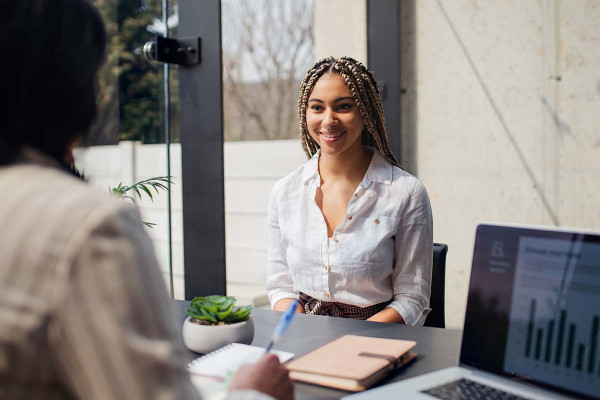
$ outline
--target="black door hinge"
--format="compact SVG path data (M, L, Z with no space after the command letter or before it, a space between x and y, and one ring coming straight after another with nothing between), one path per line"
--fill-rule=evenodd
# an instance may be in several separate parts
M201 61L201 38L199 37L172 39L174 38L165 38L157 35L154 40L146 43L143 49L144 54L150 61L181 65L188 65L199 64Z

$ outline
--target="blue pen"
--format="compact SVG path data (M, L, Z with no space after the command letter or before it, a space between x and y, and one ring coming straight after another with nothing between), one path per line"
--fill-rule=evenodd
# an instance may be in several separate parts
M265 353L269 352L273 345L278 341L289 325L295 314L296 307L299 302L294 299L289 305L287 309L284 313L274 330L271 340L266 348Z

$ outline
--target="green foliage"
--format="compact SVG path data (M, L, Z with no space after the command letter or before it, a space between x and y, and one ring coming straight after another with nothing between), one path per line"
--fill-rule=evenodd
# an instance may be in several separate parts
M130 186L126 186L121 183L115 188L110 188L110 192L135 201L135 197L129 196L125 193L132 191L137 195L139 199L142 199L142 194L146 193L151 200L153 200L153 194L149 187L154 189L158 195L160 189L164 189L162 190L168 191L168 187L164 184L172 183L169 177L159 177L151 178L137 182Z
M108 35L109 44L107 49L106 62L99 74L98 113L91 140L91 145L108 144L115 144L123 140L134 140L146 143L159 143L164 142L162 93L163 71L161 66L147 62L141 49L146 42L154 39L155 34L148 29L156 19L162 19L162 0L93 0L103 18ZM173 87L172 99L178 95ZM176 28L170 34L176 37ZM177 1L171 1L172 6Z
M218 325L231 324L246 321L249 317L252 309L252 305L235 307L236 298L231 296L213 295L205 297L195 297L191 302L191 307L186 309L187 314L192 318L192 321L196 320L203 324L214 325Z
M116 188L109 188L110 192L119 196L124 199L128 199L134 202L136 201L135 195L141 200L144 193L153 201L154 199L154 195L151 189L153 188L158 195L160 189L167 191L169 190L167 184L172 182L169 177L165 176L166 177L157 177L151 178L137 182L129 186L124 185L120 182ZM142 222L147 226L151 228L156 224L148 222ZM126 193L132 192L131 196Z

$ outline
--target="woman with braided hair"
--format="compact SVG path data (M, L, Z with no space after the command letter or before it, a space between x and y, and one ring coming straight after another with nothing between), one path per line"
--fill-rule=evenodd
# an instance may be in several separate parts
M361 63L349 57L335 58L329 57L318 62L309 70L300 87L298 117L302 146L310 161L276 183L271 193L269 205L269 244L267 290L273 310L285 310L293 298L301 300L297 312L418 325L423 324L429 308L433 245L431 208L426 190L416 178L404 171L392 154L386 135L381 97L372 73Z

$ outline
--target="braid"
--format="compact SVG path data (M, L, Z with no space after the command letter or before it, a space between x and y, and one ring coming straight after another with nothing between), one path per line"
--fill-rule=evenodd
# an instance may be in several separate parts
M301 143L305 153L309 159L317 152L319 146L309 133L306 122L306 113L309 98L317 81L327 73L340 75L349 89L364 122L362 141L363 145L374 146L389 163L402 168L392 153L386 134L384 113L379 89L372 73L361 62L349 57L342 57L338 59L328 57L317 62L308 72L301 83L298 101L298 121Z

